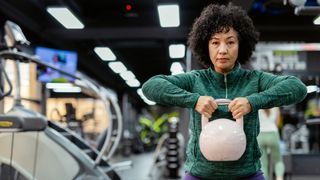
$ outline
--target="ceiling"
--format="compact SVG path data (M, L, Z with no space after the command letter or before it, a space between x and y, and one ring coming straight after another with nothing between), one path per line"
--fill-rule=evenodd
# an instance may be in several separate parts
M130 88L126 84L118 75L113 73L108 67L106 62L101 61L96 55L92 49L96 46L106 46L110 47L117 57L117 59L123 62L129 70L135 74L138 80L142 83L152 76L158 74L170 74L170 66L173 61L169 58L168 45L172 43L186 43L186 38L192 24L193 20L197 17L204 6L212 2L225 3L226 0L213 1L203 0L174 0L168 1L158 0L55 0L0 0L0 23L3 24L5 20L9 19L15 22L20 26L34 46L39 45L68 50L75 50L79 53L78 69L90 76L109 88L113 89L121 95L127 91L130 96L138 104L144 104L136 93L136 88ZM320 42L320 38L319 34L320 28L312 24L315 15L305 16L298 16L294 15L294 7L289 4L284 5L285 0L249 0L245 1L235 0L233 2L245 8L253 19L254 23L260 32L262 41L293 41ZM70 30L66 29L48 14L45 9L50 6L67 6L84 24L86 28L79 30ZM180 8L180 26L176 28L160 28L156 7L159 3L175 2L179 4ZM125 8L126 4L132 5L132 10L127 12ZM175 59L174 61L179 61L184 62L184 59Z

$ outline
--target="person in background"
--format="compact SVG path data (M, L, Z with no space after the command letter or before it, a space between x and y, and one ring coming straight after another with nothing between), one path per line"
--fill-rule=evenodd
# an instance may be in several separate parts
M291 76L279 76L264 72L255 70L246 70L241 68L241 64L245 64L249 61L258 39L259 35L254 26L252 21L243 9L230 3L226 5L211 4L204 8L200 15L194 22L188 37L188 45L196 59L204 65L204 69L194 70L190 72L174 75L156 75L143 84L142 91L147 98L163 105L177 106L191 109L191 116L189 124L189 128L191 133L187 147L185 166L185 173L184 180L210 179L226 179L230 180L235 179L258 180L264 179L263 174L260 169L261 167L260 158L261 154L258 146L257 137L259 133L258 110L260 109L292 104L302 101L306 95L307 91L305 86L298 78ZM247 139L246 150L240 159L235 161L208 161L201 153L199 147L199 137L201 130L201 115L206 116L211 121L221 117L238 119L240 117L244 117L244 129ZM230 99L232 100L228 107L218 107L215 99L222 99L220 98ZM181 123L185 123L182 119Z
M274 170L276 177L277 180L283 180L284 172L285 172L285 168L280 150L280 138L277 125L280 115L280 111L278 107L273 107L275 108L267 109L263 109L259 110L260 132L259 136L258 137L258 141L259 145L262 150L262 154L261 158L262 168L263 173L266 180L272 179L272 177L269 177L270 174L268 170L269 164L272 162L274 165ZM270 162L269 162L268 154L269 152L271 156L271 162Z

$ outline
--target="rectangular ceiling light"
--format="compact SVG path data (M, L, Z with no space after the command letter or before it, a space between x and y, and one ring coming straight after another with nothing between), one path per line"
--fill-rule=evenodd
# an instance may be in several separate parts
M83 29L84 27L83 23L67 8L63 7L48 7L47 10L47 12L53 16L58 22L62 24L65 28L70 29Z
M74 86L70 83L46 83L46 88L49 89L54 89L59 88L57 89L66 88L72 87Z
M160 21L160 26L163 27L177 27L181 24L180 23L179 6L175 4L171 5L158 5L157 8Z
M173 62L175 63L172 63L170 70L172 74L173 75L177 74L184 73L183 67L182 67L181 63L177 62Z
M316 17L313 22L315 25L320 25L320 15Z
M144 95L141 88L140 88L138 89L137 90L137 94L142 97L144 96Z
M134 74L130 71L126 71L121 73L120 72L120 77L121 75L122 79L127 80L125 81L131 80L136 78Z
M183 58L185 55L185 48L186 48L184 44L172 44L170 45L169 46L169 54L170 58Z
M94 50L97 55L104 61L114 61L116 60L116 56L114 54L111 50L110 48L106 47L95 47Z
M107 65L113 70L113 72L117 73L121 73L127 71L127 69L123 63L119 61L115 62L111 62Z
M140 99L144 99L142 100L149 105L155 105L156 103L152 101L151 101L145 97L143 93L141 88L140 88L138 89L137 90L137 94L142 98Z
M133 87L139 87L140 86L140 82L136 79L130 79L132 80L127 80L126 82L128 86Z
M53 89L53 92L60 93L80 93L81 92L81 88L79 87L69 87L67 88L57 88Z

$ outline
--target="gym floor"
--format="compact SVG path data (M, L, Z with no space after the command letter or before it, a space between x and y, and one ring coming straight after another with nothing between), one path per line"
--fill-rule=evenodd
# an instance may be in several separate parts
M168 178L164 178L162 173L160 172L164 172L161 167L154 167L153 164L153 152L147 152L149 153L144 153L136 155L137 154L132 154L128 157L116 156L112 159L110 163L112 164L113 163L130 160L132 161L133 165L131 168L127 169L118 169L117 171L122 179L125 180L169 180ZM284 180L319 180L320 176L315 176L295 175L291 175L291 178L290 176L286 176ZM179 172L179 176L183 177L184 174L182 166ZM179 179L183 179L184 178L177 178Z
M137 154L139 155L133 154L131 154L130 157L114 156L111 161L110 164L123 161L131 160L133 164L131 168L123 169L118 169L117 171L120 176L123 180L170 180L167 178L163 177L163 172L164 167L158 166L157 167L153 166L153 158L154 152L146 152L148 153ZM183 172L183 168L180 168L179 174L180 176L184 174ZM179 178L177 179L181 179L183 178Z

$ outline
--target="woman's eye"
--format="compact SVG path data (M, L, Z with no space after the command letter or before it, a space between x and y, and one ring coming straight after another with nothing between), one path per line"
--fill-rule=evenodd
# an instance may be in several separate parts
M228 44L231 45L235 44L235 42L233 41L229 41Z
M214 41L213 43L212 41L212 45L218 45L219 43Z

